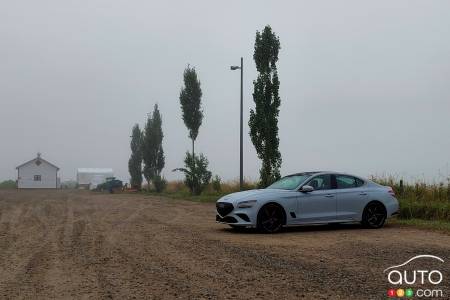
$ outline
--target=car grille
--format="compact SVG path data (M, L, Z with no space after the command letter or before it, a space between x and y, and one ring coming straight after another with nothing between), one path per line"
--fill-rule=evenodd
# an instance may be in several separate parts
M234 208L232 204L231 203L223 202L217 202L216 205L217 212L218 212L220 216L225 216L229 214Z

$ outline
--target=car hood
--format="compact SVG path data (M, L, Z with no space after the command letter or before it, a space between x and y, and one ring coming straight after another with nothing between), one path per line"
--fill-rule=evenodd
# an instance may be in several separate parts
M261 200L264 198L291 192L293 191L291 191L276 189L254 189L256 190L251 190L233 193L228 195L224 196L217 201L220 202L226 202L230 203L235 204L238 202L248 200Z

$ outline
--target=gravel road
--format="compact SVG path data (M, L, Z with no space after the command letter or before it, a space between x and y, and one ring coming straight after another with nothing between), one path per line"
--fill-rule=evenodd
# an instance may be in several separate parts
M11 191L0 191L0 298L8 299L202 299L385 299L389 284L383 270L389 266L399 264L418 254L432 254L444 259L445 263L438 266L445 276L439 287L447 299L450 294L450 235L390 224L379 230L368 230L355 226L313 226L290 229L275 235L258 234L252 231L237 232L215 222L215 205L139 195L115 194L100 194L84 191Z

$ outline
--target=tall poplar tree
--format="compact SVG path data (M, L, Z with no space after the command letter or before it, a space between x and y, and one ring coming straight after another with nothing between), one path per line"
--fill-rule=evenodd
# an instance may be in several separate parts
M203 112L201 106L201 102L202 92L195 68L191 67L188 65L183 74L184 86L181 90L179 97L182 111L182 117L185 124L188 129L189 133L189 137L192 141L192 156L195 157L194 144L196 139L198 135L199 129L202 123L203 117Z
M258 73L257 79L253 82L254 86L253 99L255 103L255 110L251 109L249 123L251 140L255 147L259 159L262 159L262 166L260 170L260 186L264 188L280 178L280 170L282 159L279 150L278 123L279 109L280 104L279 89L280 84L276 64L278 60L278 55L280 47L279 37L272 31L271 27L267 25L262 32L257 31L256 36L253 56Z
M161 172L165 164L165 158L162 143L164 135L162 129L162 118L157 104L155 104L153 112L149 114L143 135L142 147L144 167L144 175L149 185L152 180L158 193L160 189L157 182L160 182L161 178Z
M173 171L180 171L185 173L185 183L189 188L192 194L200 194L204 188L208 185L211 177L211 172L207 170L208 164L208 160L203 154L195 155L195 141L198 135L199 129L202 123L203 117L202 104L201 102L202 92L195 68L188 66L183 73L184 86L181 90L179 98L181 107L183 120L189 132L189 137L192 141L192 155L187 151L185 158L185 168L178 168Z
M142 134L138 124L135 124L133 127L130 145L131 151L131 155L128 163L128 167L131 178L130 179L130 184L132 188L141 189L142 183Z

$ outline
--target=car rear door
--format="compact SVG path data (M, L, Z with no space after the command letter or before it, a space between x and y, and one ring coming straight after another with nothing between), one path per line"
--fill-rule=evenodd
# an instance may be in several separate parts
M363 210L369 198L367 184L362 180L356 177L351 176L347 175L342 175L336 174L332 180L335 181L337 189L336 188L337 206L337 220L359 220Z
M336 217L336 193L331 184L331 174L322 174L312 178L305 184L312 186L315 190L307 193L299 192L298 201L298 206L297 223L305 223L324 222L334 220Z

